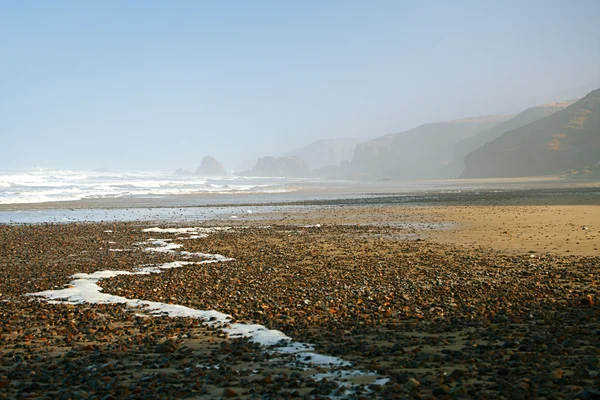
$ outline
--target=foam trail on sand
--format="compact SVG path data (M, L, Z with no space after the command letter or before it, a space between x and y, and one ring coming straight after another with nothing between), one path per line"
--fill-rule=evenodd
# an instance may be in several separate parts
M181 248L182 244L168 243L173 239L149 239L148 241L134 244L134 245L139 246L150 244L159 247L147 247L143 249L147 252L175 253L175 250ZM186 257L200 257L212 260L211 262L222 262L233 261L233 258L229 258L219 254L213 254L197 252L181 251L177 253ZM179 238L182 239L189 239L195 237L192 235L187 238ZM200 263L205 263L209 261L205 261Z
M251 341L266 346L275 346L285 343L285 347L273 350L283 353L297 353L298 361L306 364L325 365L350 366L350 363L335 357L321 355L311 352L314 348L310 345L293 342L291 338L280 331L269 329L262 325L254 324L233 323L230 315L213 310L199 310L180 305L136 299L131 299L102 292L102 288L97 283L102 280L121 275L138 275L154 273L161 273L164 269L175 268L180 268L187 265L217 262L221 255L209 255L215 258L197 262L184 262L180 261L164 264L157 267L145 267L132 272L126 271L97 271L91 274L79 273L72 276L73 280L65 289L51 290L28 294L32 296L42 297L48 300L74 304L82 303L105 304L123 304L135 308L143 308L146 313L153 315L167 315L171 317L184 317L201 319L208 325L220 327L231 338L247 338Z
M91 273L78 273L71 276L74 280L64 289L46 291L27 294L31 296L44 297L50 304L64 303L123 304L129 307L143 309L146 315L195 318L226 333L231 338L247 338L251 341L267 347L267 351L273 354L287 354L295 356L295 364L334 368L352 368L352 363L337 357L316 353L313 345L293 341L290 337L280 331L267 328L259 324L234 323L232 316L215 310L199 310L180 305L129 298L104 293L98 283L103 280L121 275L141 275L162 272L167 269L178 268L191 265L233 261L234 259L219 254L195 253L184 251L175 252L183 245L172 243L170 239L150 239L137 245L151 244L159 248L144 248L144 251L156 251L205 258L201 261L176 261L156 266L140 267L133 271L98 271ZM373 385L382 386L388 382L387 378L382 377L375 372L370 371L352 370L348 371L332 370L328 375L321 374L323 378L339 380L340 390L344 387L343 398L354 385L347 378L361 376L374 377ZM185 232L173 231L169 233L199 233L199 231L189 230ZM161 232L158 227L148 232ZM320 378L318 373L313 379Z
M182 247L182 245L181 244L171 243L167 243L167 241L160 239L150 240L151 245L157 246L159 247L149 247L144 249L144 251L149 252L161 252L166 253L175 252L173 251Z
M231 229L231 227L209 227L211 228L203 227L198 227L176 228L162 228L155 227L151 228L147 228L142 230L142 232L149 233L169 233L192 234L207 234L222 231L227 231Z
M165 269L180 268L184 266L220 262L226 262L235 260L219 254L195 253L180 251L181 255L206 258L201 261L177 261L155 266L139 268L133 271L97 271L90 274L84 273L78 273L71 276L74 280L64 289L46 291L27 294L31 296L42 297L53 303L60 302L74 304L82 303L105 304L124 304L130 307L143 309L149 315L166 315L172 317L184 317L201 319L208 325L217 327L226 333L232 338L247 338L252 342L271 347L272 352L287 354L295 354L298 363L311 365L350 367L351 363L336 357L316 354L312 345L295 342L281 331L269 329L262 325L256 324L234 323L232 316L215 310L199 310L180 305L137 299L131 299L102 292L103 288L97 284L102 280L121 275L141 275L153 273L162 273ZM144 251L156 251L173 253L182 246L163 239L151 239L138 245L151 243L159 248L145 248Z

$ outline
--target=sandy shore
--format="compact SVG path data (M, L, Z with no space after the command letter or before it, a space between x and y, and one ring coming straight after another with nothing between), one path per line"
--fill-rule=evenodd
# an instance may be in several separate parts
M307 224L357 224L368 225L389 224L412 229L413 233L422 239L474 248L494 249L512 253L532 253L592 256L600 256L600 205L591 205L586 201L579 205L457 205L406 207L388 207L384 206L375 208L355 207L347 207L342 211L332 213L330 209L308 212L304 214L286 215L280 220L270 221L275 224L291 220Z
M292 223L298 224L389 225L411 229L413 234L423 239L427 238L434 241L474 248L492 249L513 253L544 253L567 255L598 256L600 247L600 194L577 194L554 192L543 197L537 192L530 196L525 192L508 192L506 198L492 201L481 200L481 196L471 199L452 194L441 199L445 202L419 201L389 205L384 202L370 206L345 205L341 207L317 207L301 211L267 213L260 216L259 223L281 224ZM254 216L242 216L241 224L255 224Z
M600 388L600 310L597 304L600 259L596 251L600 220L594 196L573 196L567 201L554 196L548 204L527 203L415 205L322 205L301 211L243 215L233 220L203 221L200 225L232 228L199 234L144 229L156 226L147 222L0 226L0 398L199 398L427 398L597 398ZM259 345L251 337L235 339L198 318L155 316L147 309L118 304L54 304L26 294L71 287L74 274L105 270L130 273L97 281L103 295L185 307L191 310L216 310L233 316L229 323L256 324L285 333L291 340L313 345L316 356L292 354ZM204 264L188 264L150 274L138 274L139 267L159 266L176 261L199 262L207 252L234 259ZM344 360L330 365L317 363L320 356Z
M572 205L568 206L550 205L547 206L484 206L427 208L419 211L424 214L445 221L454 221L459 225L456 229L439 232L432 236L438 241L472 247L482 247L520 253L530 252L535 253L570 254L586 256L600 256L600 205Z

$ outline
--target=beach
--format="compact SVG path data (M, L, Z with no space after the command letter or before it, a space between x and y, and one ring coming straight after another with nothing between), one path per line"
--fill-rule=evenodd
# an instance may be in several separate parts
M555 189L493 193L474 191L407 196L371 196L365 198L272 204L267 208L249 205L195 221L153 220L1 225L0 332L0 397L79 398L505 398L597 398L600 388L600 311L598 304L600 213L596 190Z
M525 2L284 1L220 3L203 1L157 2L66 1L58 3L0 2L3 83L0 107L0 400L26 399L61 400L179 399L308 400L600 400L600 23L600 0Z

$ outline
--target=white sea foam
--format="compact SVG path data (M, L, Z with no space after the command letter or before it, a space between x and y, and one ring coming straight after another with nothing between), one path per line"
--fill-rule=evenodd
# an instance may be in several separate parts
M143 308L146 313L153 315L167 315L171 317L187 317L201 319L210 325L218 326L232 338L243 337L265 346L274 346L280 344L285 344L278 352L297 354L298 360L306 364L349 366L349 363L336 357L324 356L312 352L313 346L293 342L291 338L280 331L269 329L262 325L254 324L233 323L230 315L213 310L199 310L179 305L136 299L131 299L104 293L98 284L101 280L123 275L136 275L156 273L161 273L164 269L179 268L188 265L232 261L233 259L217 254L180 252L180 254L204 257L206 260L198 262L179 261L163 264L158 266L142 267L132 272L104 270L91 273L79 273L72 275L73 280L65 289L51 290L28 294L32 296L42 297L53 302L107 304L125 304L130 307ZM164 250L168 247L175 245L175 249L182 246L159 239L150 242L163 251L174 252L174 249Z
M232 338L247 338L251 341L266 346L284 345L271 350L279 353L296 354L297 360L303 364L349 366L350 363L336 357L321 355L313 352L313 346L293 342L291 338L280 331L269 329L262 325L254 324L233 323L230 315L213 310L199 310L180 305L136 299L131 299L102 292L102 288L97 284L102 280L121 275L134 275L154 273L159 273L168 268L179 268L185 265L198 264L209 262L217 262L218 255L210 255L215 259L202 262L177 262L165 264L155 267L145 267L133 272L125 271L97 271L91 274L81 273L73 275L74 280L64 289L44 291L28 294L32 296L42 297L55 303L60 302L74 304L82 303L103 304L123 304L135 308L141 308L150 315L166 315L172 317L184 317L201 319L207 324L219 327Z
M186 261L177 261L155 266L140 267L133 271L98 271L91 273L79 273L72 275L73 281L63 289L32 293L28 295L45 298L49 302L54 304L63 303L77 304L81 303L104 304L123 304L133 308L140 308L144 310L145 315L166 315L170 317L183 317L200 319L209 326L217 327L226 333L232 338L247 338L251 341L267 347L269 352L295 355L296 362L300 364L333 367L352 367L351 363L337 357L316 353L312 345L293 341L290 337L280 331L271 329L259 324L234 323L232 316L215 310L199 310L180 305L137 299L133 299L104 293L98 283L103 280L122 275L136 275L160 273L167 269L214 262L225 262L234 260L218 254L181 252L175 252L181 245L160 239L151 239L147 242L169 252L184 255L192 255L205 258L205 260L196 262ZM379 376L372 372L355 371L349 371L348 376ZM196 228L187 228L186 233L194 233ZM388 381L381 380L376 382L383 384ZM158 232L156 227L152 232Z
M174 253L187 257L199 257L209 259L201 263L216 262L223 262L232 261L235 259L218 254L213 254L198 252L181 251L177 252L175 251L183 246L177 243L172 243L172 239L150 239L147 241L133 244L137 246L151 245L156 247L147 247L143 250L147 252ZM188 238L177 238L180 239L190 239Z
M214 232L223 231L227 231L231 229L231 227L196 227L174 228L164 228L154 227L141 230L147 233L169 233L178 234L176 233L184 234L188 234L192 233L197 234L201 233L205 234L209 234Z
M177 249L181 248L183 246L180 244L172 243L168 243L167 241L158 239L160 240L154 240L150 242L153 245L159 247L148 247L144 249L144 251L151 252L158 252L167 253L172 252Z
M200 239L208 237L208 235L206 234L200 234L196 235L191 235L188 237L182 239L188 240L199 239Z
M193 176L178 176L162 172L130 172L126 173L85 171L75 171L44 169L29 169L21 172L0 172L0 204L34 203L56 201L70 201L94 198L145 197L159 197L200 193L245 193L249 192L268 193L279 193L294 190L289 187L290 180L259 178L248 178L235 176L216 178Z

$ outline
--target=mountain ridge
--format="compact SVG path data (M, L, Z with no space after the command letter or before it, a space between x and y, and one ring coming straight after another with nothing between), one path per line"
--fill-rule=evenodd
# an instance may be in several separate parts
M499 115L479 116L447 121L427 123L403 132L388 134L357 145L350 167L353 172L368 175L376 179L421 179L450 177L461 172L450 171L448 167L453 158L454 145L459 141L472 136L484 130L488 129L513 117L512 113L508 115Z
M464 170L464 159L466 155L488 143L507 132L529 124L563 109L574 103L577 100L566 100L539 105L526 109L514 116L514 117L480 133L460 141L455 145L454 158L455 168L462 174Z
M517 129L509 131L478 149L465 156L465 170L461 176L463 178L485 178L560 175L596 165L600 160L600 89L596 89L583 98L563 109L541 119Z

